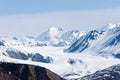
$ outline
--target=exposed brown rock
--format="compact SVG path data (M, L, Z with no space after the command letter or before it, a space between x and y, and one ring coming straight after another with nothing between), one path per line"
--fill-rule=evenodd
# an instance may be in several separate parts
M0 66L0 80L63 80L61 77L47 69L42 67L30 65L23 64L19 64L7 63L2 63L1 61Z

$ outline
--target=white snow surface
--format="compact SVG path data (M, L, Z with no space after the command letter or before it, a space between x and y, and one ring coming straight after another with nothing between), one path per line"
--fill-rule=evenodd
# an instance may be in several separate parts
M51 27L49 30L50 37L52 38L57 37L60 33L59 29L55 27Z
M37 47L33 47L17 46L11 46L11 48L13 48L23 52L26 54L31 53L39 53L44 56L49 56L53 58L53 63L48 63L36 62L29 60L25 60L15 59L8 57L5 56L1 54L0 57L0 61L9 62L17 63L28 64L36 65L44 67L51 70L52 71L67 79L79 78L85 75L93 73L98 70L100 70L106 68L115 64L119 64L120 62L120 60L118 59L113 58L111 57L107 57L109 58L98 56L94 56L89 53L64 53L63 50L67 47L55 47L49 46ZM0 53L2 53L4 51L1 47L0 49ZM70 64L69 61L72 60L75 62L72 64ZM69 76L66 76L67 75Z
M78 30L74 30L68 31L61 29L63 28L51 27L52 28L48 29L49 30L45 32L40 35L41 36L36 37L36 40L39 41L45 42L47 45L52 46L56 45L57 46L71 45L74 41L83 35L84 35L84 33Z
M115 39L117 42L116 36L118 36L120 34L119 30L118 32L116 31L120 29L120 26L118 26L114 24L109 24L107 27L108 30L99 36L98 37L97 39L91 42L90 41L90 46L84 51L80 53L76 52L72 53L65 53L64 50L71 46L66 46L66 45L61 47L57 46L58 47L52 46L35 46L38 42L38 41L35 41L34 38L30 37L25 37L25 42L14 40L13 37L8 37L6 36L0 37L1 40L5 40L4 44L6 45L4 46L0 46L0 61L3 62L17 63L26 64L38 65L39 66L44 67L51 70L52 71L65 78L66 79L70 79L79 78L86 75L91 74L99 70L104 69L111 66L116 64L120 64L120 59L118 58L114 58L112 55L112 53L116 53L116 54L120 52L120 45L119 41L117 45L108 46L104 46L111 42L112 39ZM78 31L69 31L64 33L64 35L62 34L63 30L58 28L53 27L51 28L50 28L48 32L43 33L43 36L39 36L41 37L41 41L40 42L39 40L39 44L46 44L48 40L48 42L53 42L56 44L60 42L64 42L68 44L69 44L83 35L85 35ZM4 56L8 54L6 53L5 52L6 48L7 48L23 52L26 56L29 53L33 54L38 53L43 56L46 57L48 56L52 58L53 60L53 62L51 63L37 62L30 60L32 59L24 60L23 60L11 58L8 56ZM100 51L104 51L109 53L103 53L104 56L100 56L99 50ZM44 41L44 38L46 41L43 43L42 40ZM5 55L2 54L4 53ZM108 27L109 25L109 29Z

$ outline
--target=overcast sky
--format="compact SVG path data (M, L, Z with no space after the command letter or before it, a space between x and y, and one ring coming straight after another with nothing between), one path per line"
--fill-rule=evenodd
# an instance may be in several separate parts
M21 37L26 35L30 36L37 36L48 29L49 28L54 26L55 27L59 27L64 29L67 30L77 29L83 31L87 31L105 25L109 23L120 23L120 4L119 6L120 0L1 0L0 3L0 34L3 35L11 35Z

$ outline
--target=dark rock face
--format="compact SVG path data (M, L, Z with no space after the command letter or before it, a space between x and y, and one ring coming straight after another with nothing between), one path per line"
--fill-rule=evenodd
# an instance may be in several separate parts
M32 57L32 61L42 62L45 63L52 63L53 61L53 59L52 58L48 56L49 57L43 58L45 57L39 54L40 53L35 53Z
M119 33L108 40L104 43L102 44L107 44L103 47L111 46L114 46L120 43L120 32L117 32Z
M25 54L25 53L15 49L7 49L6 52L8 54L2 53L5 57L6 56L17 59L28 60L30 57L32 61L40 62L47 63L52 63L53 62L53 58L49 56L44 57L44 56L39 53L32 54L34 53Z
M87 34L86 35L81 37L76 41L67 49L64 50L64 52L77 52L75 51L81 52L88 48L90 45L90 41L96 40L99 36L101 33L102 35L102 33L96 30L93 30L91 31Z
M120 64L116 65L115 65L100 71L98 71L93 74L82 77L80 80L120 80Z
M5 46L4 43L5 42L0 41L0 46Z
M56 74L45 68L36 66L29 65L23 64L19 64L5 63L0 63L0 80L64 80Z
M21 59L26 60L29 58L28 56L23 53L19 51L18 52L14 51L10 50L12 51L8 50L6 51L11 58Z
M114 55L115 58L119 58L120 60L120 53Z

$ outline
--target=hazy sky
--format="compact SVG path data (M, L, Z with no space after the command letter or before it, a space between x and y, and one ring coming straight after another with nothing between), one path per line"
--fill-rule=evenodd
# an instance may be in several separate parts
M81 30L88 30L105 25L108 23L120 23L120 4L119 6L120 0L0 0L0 34L7 35L11 35L20 37L26 35L37 36L49 28L53 26L57 27L61 27L66 30L76 29Z

